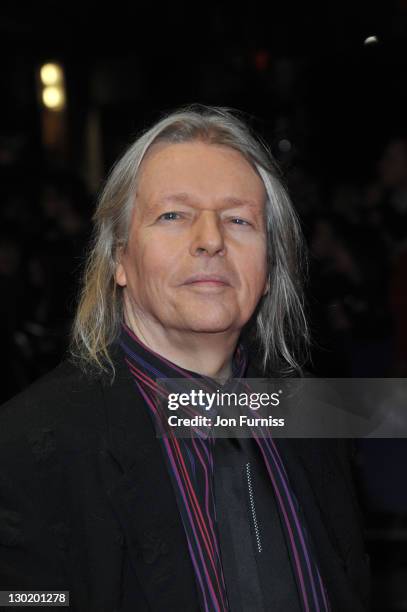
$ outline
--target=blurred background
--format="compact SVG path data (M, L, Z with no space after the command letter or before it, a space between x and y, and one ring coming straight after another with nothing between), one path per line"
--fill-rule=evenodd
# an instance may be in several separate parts
M197 102L238 108L269 145L283 169L288 188L300 217L310 251L310 276L307 291L314 340L310 370L322 377L406 377L407 365L407 0L391 0L375 3L326 3L313 8L307 3L271 2L266 7L254 2L238 8L236 3L150 4L117 2L103 9L103 4L38 2L31 5L3 3L0 8L0 60L2 79L0 126L0 330L2 344L0 401L4 401L55 366L64 355L95 202L112 163L145 127L176 106ZM389 439L358 442L357 473L373 576L374 611L407 610L407 442Z

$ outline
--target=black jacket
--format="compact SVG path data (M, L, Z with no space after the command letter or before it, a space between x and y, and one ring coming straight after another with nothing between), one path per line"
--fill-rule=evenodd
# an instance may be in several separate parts
M114 346L113 357L117 373L113 386L104 378L89 378L67 360L0 408L0 590L70 590L71 610L77 612L198 611L198 596L186 538L162 452L149 415L136 389L118 348ZM359 512L352 481L349 443L343 440L276 439L294 491L302 506L307 523L317 547L318 563L328 591L334 612L356 612L369 609L369 563L364 551ZM259 374L249 366L248 378Z

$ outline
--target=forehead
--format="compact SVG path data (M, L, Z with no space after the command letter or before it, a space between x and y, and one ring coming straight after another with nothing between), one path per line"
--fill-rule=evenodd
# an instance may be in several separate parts
M265 195L265 190L263 182L253 165L238 151L230 147L222 145L209 144L199 141L181 143L158 143L153 145L146 154L140 166L137 181L137 193L145 195L163 195L174 190L191 191L191 195L211 194L221 197L252 199L263 203Z

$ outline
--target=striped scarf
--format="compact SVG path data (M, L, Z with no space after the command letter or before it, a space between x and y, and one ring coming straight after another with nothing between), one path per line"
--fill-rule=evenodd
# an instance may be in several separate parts
M222 565L217 532L213 482L213 450L216 438L200 434L190 438L177 438L171 430L163 427L161 410L157 398L161 392L157 378L199 380L202 389L214 392L219 385L209 378L187 370L176 365L150 349L123 322L120 344L124 352L125 359L136 385L148 408L157 432L165 430L167 434L159 437L163 449L185 532L196 579L201 608L206 612L218 612L229 611L229 607ZM299 505L291 488L283 462L277 448L268 431L263 428L252 428L252 435L259 446L274 490L286 538L288 543L303 612L328 612L330 608L326 593L314 556L311 551L310 540ZM241 343L236 349L232 364L232 379L240 379L245 376L248 360L244 347ZM233 382L227 391L233 390Z

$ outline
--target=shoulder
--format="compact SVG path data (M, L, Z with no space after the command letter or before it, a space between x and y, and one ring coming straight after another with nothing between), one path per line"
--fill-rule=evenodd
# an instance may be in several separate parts
M98 434L106 429L103 395L104 379L100 376L91 376L85 373L76 365L68 359L63 361L55 368L40 378L0 407L0 455L4 451L15 456L24 447L28 446L32 448L53 444L52 440L57 436L68 441L69 446L80 442L83 447Z

